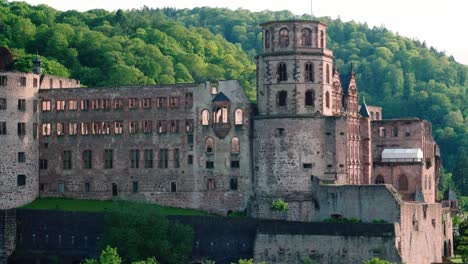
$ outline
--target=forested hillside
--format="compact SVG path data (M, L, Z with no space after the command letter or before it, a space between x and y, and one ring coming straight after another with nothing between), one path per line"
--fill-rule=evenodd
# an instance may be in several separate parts
M210 8L202 8L178 10L170 9L155 10L146 8L138 10L112 12L96 10L81 13L74 11L60 12L43 5L35 7L23 3L0 0L0 45L9 47L15 52L17 70L31 70L31 56L37 52L46 57L45 70L50 73L78 78L87 86L130 84L161 84L187 82L197 82L216 79L239 79L251 98L255 95L255 69L254 56L261 51L261 36L259 24L269 20L300 18L287 11L277 12L256 12ZM444 167L453 174L453 178L460 191L468 195L468 110L467 105L468 67L455 62L453 58L423 44L381 28L369 28L366 24L319 18L328 25L328 48L334 50L336 62L341 72L347 72L352 61L357 75L361 98L365 95L367 103L383 106L385 118L414 116L430 120L433 124L433 133L441 147ZM447 173L442 183L445 188L450 182L450 174Z

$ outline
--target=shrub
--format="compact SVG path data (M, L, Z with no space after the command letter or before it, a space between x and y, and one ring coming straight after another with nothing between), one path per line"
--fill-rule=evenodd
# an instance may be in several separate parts
M287 211L288 209L288 203L282 200L283 199L277 199L279 200L274 200L272 203L271 209L275 211Z

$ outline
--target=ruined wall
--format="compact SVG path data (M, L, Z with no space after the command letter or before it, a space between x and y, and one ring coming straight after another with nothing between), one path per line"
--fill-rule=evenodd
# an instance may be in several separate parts
M17 230L16 223L16 212L13 208L9 210L0 210L0 264L6 264L8 258L14 251L16 247L16 234Z
M17 207L28 203L35 199L38 194L38 162L39 158L37 132L38 117L37 108L37 98L39 75L13 72L2 72L0 75L2 82L0 86L0 98L2 106L0 108L0 129L2 129L2 124L6 124L6 135L0 130L0 146L2 152L0 158L0 209L5 209ZM23 100L20 106L19 100ZM2 104L6 103L6 107ZM20 155L23 155L20 160Z
M315 178L314 183L311 188L311 192L307 194L299 193L291 193L287 195L279 196L266 196L260 197L256 196L252 205L251 210L252 215L257 218L272 219L281 219L293 221L320 221L331 218L334 215L340 216L344 218L354 218L371 224L374 220L383 220L390 223L400 222L400 205L401 201L394 189L386 185L320 185ZM289 208L287 212L278 212L271 209L271 203L279 197L288 203Z
M283 222L265 223L260 226L256 236L254 258L256 262L265 261L272 264L279 263L284 263L301 264L307 259L325 264L354 263L362 263L362 261L377 257L391 261L399 261L401 260L395 247L394 224L341 224L319 223L304 223L298 224Z

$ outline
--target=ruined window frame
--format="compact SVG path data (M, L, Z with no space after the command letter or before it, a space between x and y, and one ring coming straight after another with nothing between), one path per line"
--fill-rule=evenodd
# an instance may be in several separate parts
M209 126L210 122L210 113L208 109L203 109L201 112L201 125L204 126Z
M290 43L289 30L286 28L284 27L280 29L278 35L279 33L279 43L278 43L280 47L284 48L288 47Z
M305 92L304 103L306 107L314 107L315 105L315 91L311 89L310 89Z
M239 154L241 150L240 147L240 139L237 137L233 137L231 140L231 154Z
M138 169L140 166L140 153L139 149L131 149L130 152L130 168L134 169Z
M287 105L287 99L288 95L287 91L283 90L277 92L277 105L280 107L286 107Z
M309 28L305 28L301 31L302 35L302 45L305 47L311 47L312 45L312 30Z
M234 117L235 122L233 123L238 126L243 125L243 110L239 108L235 110Z
M72 168L72 151L68 150L64 150L63 152L63 156L62 169L65 170L71 170Z
M288 81L287 64L284 62L279 62L277 66L277 81L279 82Z

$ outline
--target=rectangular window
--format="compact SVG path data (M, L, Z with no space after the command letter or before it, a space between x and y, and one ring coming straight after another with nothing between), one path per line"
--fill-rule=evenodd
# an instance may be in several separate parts
M93 99L89 101L91 102L91 104L91 106L90 104L92 110L99 110L100 108L100 99Z
M305 66L305 81L308 82L314 82L313 68L313 64L311 63L306 63Z
M26 159L25 152L18 152L18 163L25 163L26 161Z
M42 170L47 170L48 168L48 160L46 159L40 159L39 162L39 169Z
M0 122L0 135L6 135L7 133L7 129L6 122Z
M207 182L207 189L210 190L215 190L216 188L215 182L214 179L208 179Z
M303 167L304 169L308 169L312 168L312 163L303 163Z
M158 167L161 168L168 168L168 149L160 149L159 154L159 162Z
M61 136L65 135L65 124L63 123L57 123L56 126L57 136Z
M117 110L123 109L124 107L123 99L114 99L114 109Z
M85 123L81 123L81 135L90 135L91 133L91 123L87 122Z
M67 151L63 151L63 169L66 170L71 170L72 168L72 152L68 150Z
M91 183L87 182L85 184L85 192L89 193L90 191L90 184Z
M170 107L173 108L178 108L180 103L180 98L178 97L170 97Z
M139 191L139 186L138 181L133 181L132 184L132 192L134 193L138 193Z
M231 178L230 181L230 190L238 190L238 180L235 178Z
M116 121L114 124L114 134L122 134L123 132L123 121Z
M143 98L142 101L142 108L148 109L151 108L151 98Z
M147 134L150 133L152 133L152 121L150 120L145 120L147 121L143 121L143 132Z
M107 149L105 150L104 151L104 169L112 169L113 167L113 150L111 149Z
M37 100L33 100L33 112L36 113L38 109L38 101Z
M154 153L152 149L145 149L144 152L144 167L147 168L153 168Z
M170 185L171 183L170 189L171 187L171 192L173 193L177 192L177 186L176 182L171 182Z
M18 175L17 178L17 186L25 186L26 184L26 176L24 175Z
M92 150L84 150L82 154L83 168L84 169L92 169Z
M81 99L80 105L80 109L83 111L88 111L90 106L90 100L86 99L82 100Z
M136 121L130 121L129 124L129 132L130 134L134 134L138 133L138 122Z
M138 100L135 98L132 98L128 99L128 108L131 109L136 109L138 106Z
M63 88L63 81L61 80L59 80L59 88Z
M32 133L33 135L33 139L37 139L38 131L38 125L37 123L33 123L33 129Z
M130 152L131 164L131 168L139 168L139 163L140 157L139 152L140 154L139 150L131 150Z
M77 100L69 100L68 103L68 110L74 111L78 109L78 104Z
M98 135L102 134L102 123L100 122L93 122L92 125L92 134L94 135Z
M110 133L110 123L108 122L102 122L102 134L105 135L109 135Z
M214 162L212 161L206 161L206 168L209 169L213 169L214 167Z
M72 136L75 135L77 135L78 127L77 123L69 123L69 129L68 134Z
M192 145L193 145L193 135L187 135L187 144Z
M170 123L170 128L169 126L170 132L171 133L178 133L179 131L179 121L177 120L171 120Z
M188 155L188 157L187 161L188 165L193 165L193 155Z
M379 127L379 137L386 137L386 129L383 127Z
M8 76L0 76L0 86L7 86L7 79L8 81L7 77Z
M57 100L56 103L56 110L59 111L64 111L66 107L65 100Z
M18 99L18 110L21 111L25 111L26 109L26 100L24 99Z
M185 93L185 105L188 106L192 106L193 104L193 94L191 93Z
M238 160L231 160L231 168L239 168L240 166L240 161Z
M5 98L0 98L0 110L6 110L7 108L7 99Z
M26 86L26 82L27 84L26 79L27 81L26 77L22 76L20 78L19 76L18 85L21 86Z
M33 80L33 88L37 88L38 86L38 80L39 79L35 78Z
M173 153L174 157L174 168L180 168L180 153L179 149L174 149Z
M51 101L49 100L42 100L41 103L41 110L42 112L51 111Z
M104 110L110 110L111 108L111 100L109 99L101 99L100 102L100 108Z
M158 97L157 100L157 108L164 109L162 108L167 108L167 98L165 97Z
M159 120L158 123L158 133L163 134L161 133L166 133L167 131L167 121L163 120Z
M18 136L24 136L26 133L26 123L24 123L20 122L19 124L18 122L18 128L17 133L18 131Z
M193 126L194 123L193 120L186 120L185 123L185 129L187 134L192 134L193 132L194 127Z

